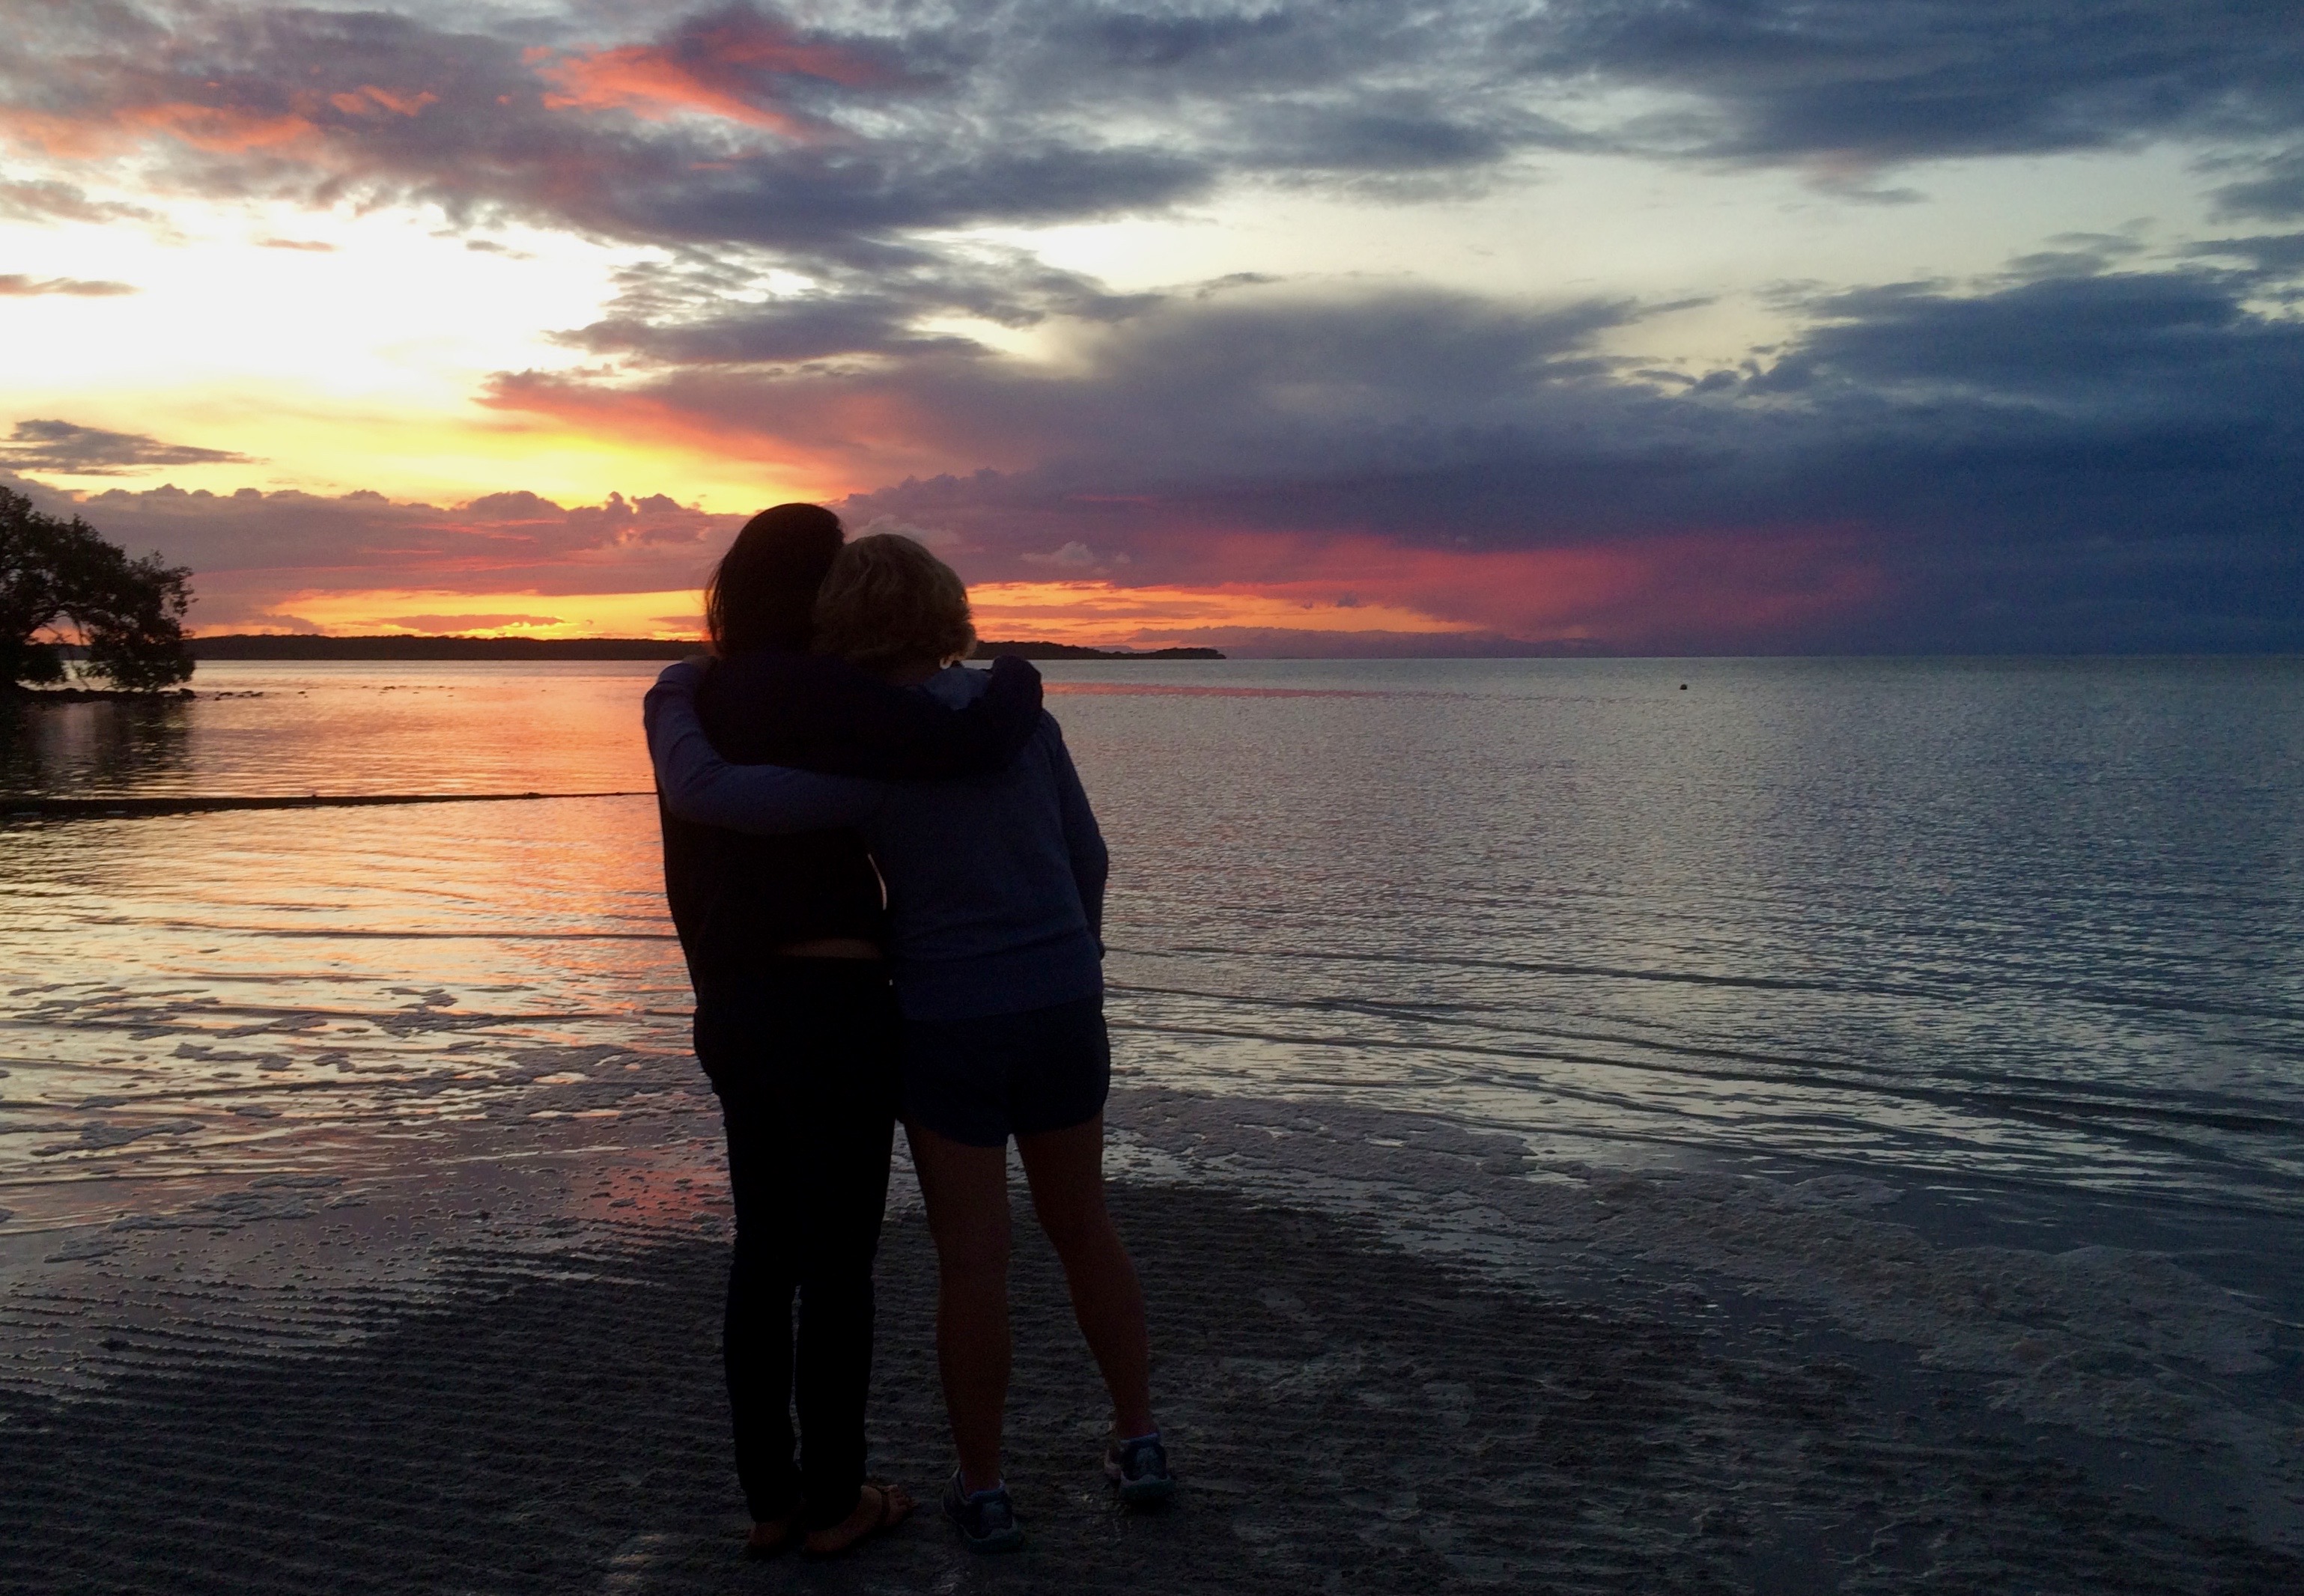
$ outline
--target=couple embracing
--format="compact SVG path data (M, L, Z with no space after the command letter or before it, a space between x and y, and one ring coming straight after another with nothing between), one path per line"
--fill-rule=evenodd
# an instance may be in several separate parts
M1114 1401L1105 1472L1125 1503L1165 1499L1173 1483L1150 1406L1142 1291L1105 1202L1101 1159L1110 1052L1102 1010L1100 928L1106 849L1032 666L1007 658L983 672L959 666L976 641L964 586L919 543L892 535L847 541L836 516L817 505L788 503L755 516L727 551L706 591L712 658L671 665L647 696L645 717L662 810L668 899L696 992L695 1049L723 1107L737 1232L723 1341L740 1479L754 1524L749 1550L837 1553L901 1521L915 1505L902 1487L864 1478L873 1325L873 1277L896 1119L903 1122L939 1261L936 1349L957 1458L942 1505L968 1547L991 1552L1023 1543L1000 1466L1009 1375L1007 1141L1015 1139L1038 1216L1061 1257L1076 1315Z

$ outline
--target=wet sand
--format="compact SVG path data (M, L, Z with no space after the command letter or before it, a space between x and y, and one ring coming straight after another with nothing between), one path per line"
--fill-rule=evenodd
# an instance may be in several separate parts
M336 1313L368 1320L358 1338L264 1349L182 1318L108 1339L110 1378L89 1394L0 1393L0 1592L548 1592L1749 1590L2291 1592L2304 1588L2304 1560L2186 1516L2180 1458L2162 1483L2075 1460L2049 1431L1995 1409L1982 1379L1930 1371L1795 1315L1741 1313L1684 1278L1498 1273L1405 1246L1377 1220L1210 1184L1128 1179L1114 1202L1147 1278L1158 1353L1157 1386L1186 1487L1172 1512L1118 1515L1098 1475L1100 1393L1045 1244L1020 1227L1011 1477L1032 1542L1019 1558L972 1558L930 1512L846 1561L745 1563L719 1395L716 1338L724 1242L673 1238L521 1257L471 1250L445 1262L445 1289L414 1305L331 1296ZM930 1344L933 1262L917 1211L897 1209L885 1245L874 1467L929 1499L948 1463ZM81 1264L77 1313L139 1289L125 1254Z

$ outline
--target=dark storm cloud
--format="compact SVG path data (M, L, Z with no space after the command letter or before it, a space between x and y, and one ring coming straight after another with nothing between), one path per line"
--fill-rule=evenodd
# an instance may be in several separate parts
M166 467L248 462L249 456L224 451L162 443L148 435L107 431L55 419L29 419L17 422L8 440L0 443L0 469L44 471L77 476L106 476Z
M2304 124L2304 13L2283 0L1586 0L1547 9L1526 26L1526 59L1544 72L1588 72L1608 80L1681 91L1692 106L1681 119L1658 118L1639 131L1656 144L1732 158L1782 161L1834 156L1876 163L2097 148L2170 133L2247 138L2283 133Z
M2273 235L2262 235L2200 241L2187 247L2187 253L2195 257L2223 258L2245 261L2266 275L2291 275L2304 274L2304 232Z
M1797 638L1808 646L1944 648L2210 648L2304 646L2304 325L2248 308L2279 283L2249 272L2199 269L2080 274L1962 293L1944 285L1885 286L1811 300L1811 328L1772 355L1692 384L1654 382L1590 352L1593 335L1638 318L1631 307L1599 302L1538 315L1443 294L1391 294L1314 303L1266 291L1170 301L1102 333L1064 376L931 356L881 371L667 372L640 390L650 410L805 438L813 418L879 414L899 394L916 420L903 443L961 460L1020 453L1038 464L910 481L851 501L851 519L885 517L961 536L976 578L1044 577L1046 552L1075 544L1127 560L1131 582L1248 580L1236 544L1212 565L1210 536L1376 536L1401 548L1474 553L1830 528L1884 574L1884 604ZM507 380L501 401L543 410L617 401L615 393L534 376Z
M1571 379L1607 369L1586 347L1595 331L1629 319L1631 307L1605 300L1537 312L1436 291L1304 299L1248 283L1207 296L1180 294L1080 334L1065 362L1074 375L939 351L860 365L789 368L686 367L631 386L533 373L498 380L495 401L508 408L572 411L601 405L604 426L629 395L713 429L752 429L790 444L848 452L857 475L885 475L878 462L913 454L974 460L1038 460L1053 477L1078 475L1081 492L1135 493L1144 482L1322 480L1343 460L1405 469L1417 461L1451 461L1539 409L1582 404ZM862 434L900 415L896 435ZM1563 410L1563 427L1580 425Z
M2249 165L2250 176L2212 190L2219 215L2284 221L2304 218L2304 148L2297 148Z

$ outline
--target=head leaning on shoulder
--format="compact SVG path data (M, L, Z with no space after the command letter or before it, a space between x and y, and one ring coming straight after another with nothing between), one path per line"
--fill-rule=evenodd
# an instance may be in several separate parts
M843 546L844 534L839 517L819 505L793 502L763 511L746 524L716 567L704 589L707 628L714 654L724 656L762 650L802 651L810 646L812 609L819 588Z
M813 650L843 657L864 670L901 683L923 680L940 667L966 657L977 640L965 585L956 572L914 539L893 533L859 537L840 549L815 598Z

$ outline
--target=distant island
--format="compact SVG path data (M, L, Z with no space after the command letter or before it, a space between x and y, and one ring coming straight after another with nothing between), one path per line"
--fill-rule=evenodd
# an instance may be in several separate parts
M538 660L670 660L698 653L704 645L695 640L606 638L556 639L394 635L335 637L309 634L231 634L188 639L195 660L390 661ZM1207 660L1225 657L1213 647L1175 647L1145 651L1105 650L1046 641L979 641L970 657L985 660L1004 654L1036 660Z

